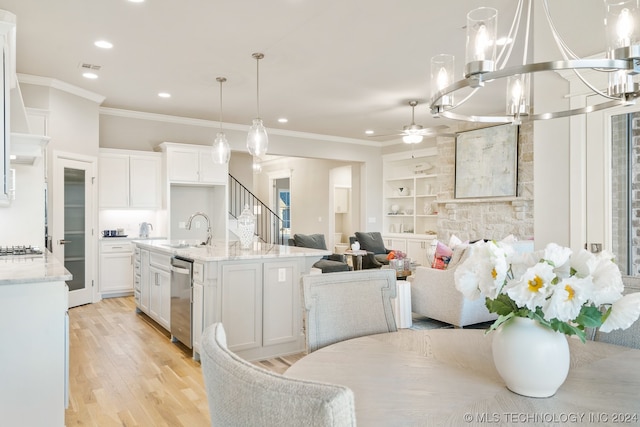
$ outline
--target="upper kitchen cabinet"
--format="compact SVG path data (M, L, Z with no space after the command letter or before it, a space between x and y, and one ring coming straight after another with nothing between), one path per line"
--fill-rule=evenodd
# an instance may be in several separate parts
M210 147L197 145L170 143L165 142L160 145L160 149L165 153L167 177L168 181L172 183L195 184L207 184L226 185L228 180L228 165L222 165L214 163L211 153Z
M152 153L141 151L106 149L100 149L99 162L99 202L100 208L124 208L155 209L161 207L161 155L157 153Z
M0 104L0 206L9 206L11 196L10 196L12 184L9 179L10 135L10 109L9 111L10 100L9 95L10 89L16 86L15 44L16 40L16 18L14 14L0 9L0 45L2 52L0 67L0 77L3 83L0 85L2 101Z

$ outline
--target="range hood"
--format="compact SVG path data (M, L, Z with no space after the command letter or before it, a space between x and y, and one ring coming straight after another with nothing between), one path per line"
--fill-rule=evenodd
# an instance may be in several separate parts
M33 165L37 159L43 157L44 153L44 148L51 138L46 136L11 132L10 137L10 164L20 164Z
M37 159L43 157L45 148L51 137L31 133L26 111L23 100L19 84L16 81L16 86L11 89L10 96L10 121L10 163L13 164L20 164L33 165Z

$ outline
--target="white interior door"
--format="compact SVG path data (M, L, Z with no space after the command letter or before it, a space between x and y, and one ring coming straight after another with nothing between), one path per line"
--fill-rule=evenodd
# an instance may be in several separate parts
M93 193L93 181L95 165L95 160L83 160L73 159L59 155L54 155L53 198L53 225L52 250L57 259L63 262L65 267L73 275L73 279L67 282L69 289L69 308L92 302L93 298L93 259L92 240L94 200Z

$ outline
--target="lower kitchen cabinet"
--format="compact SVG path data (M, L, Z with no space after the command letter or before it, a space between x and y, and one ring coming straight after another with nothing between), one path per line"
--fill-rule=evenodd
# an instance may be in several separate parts
M272 262L244 262L220 263L221 279L221 304L220 319L225 327L229 349L245 359L250 360L273 357L290 348L294 351L302 351L305 347L300 341L300 334L302 327L302 311L300 300L299 266L297 262L280 260Z
M150 266L149 271L150 280L149 287L149 316L156 320L159 324L167 329L170 329L170 306L171 300L170 277L170 272L161 268Z
M149 277L149 252L148 250L136 248L136 276L134 280L137 286L138 286L136 290L139 294L136 299L137 308L145 313L149 313L149 305L150 297L149 292L150 288Z
M68 288L64 281L54 282L20 283L0 285L0 340L2 344L0 351L0 426L46 426L63 427L65 423L65 409L67 405L68 379Z
M309 254L304 256L261 257L257 256L247 259L223 259L211 260L212 256L193 257L192 322L192 334L193 356L197 361L200 356L202 331L216 321L224 324L229 349L245 360L253 361L297 353L305 350L300 279L322 255ZM137 243L140 263L140 299L136 301L138 310L147 314L166 329L170 331L170 306L171 302L170 267L171 255L164 249L155 249L159 242ZM179 255L189 258L189 254L183 252Z
M170 276L170 255L154 253L144 249L140 249L140 292L139 301L136 300L138 310L145 313L163 327L168 330L170 329L170 309L171 299Z
M134 248L131 242L127 241L101 241L100 248L100 271L99 288L103 298L127 295L131 295L134 290Z

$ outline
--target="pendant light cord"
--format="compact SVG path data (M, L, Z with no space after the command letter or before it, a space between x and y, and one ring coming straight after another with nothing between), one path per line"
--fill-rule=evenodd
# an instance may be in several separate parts
M252 57L256 59L256 89L257 111L257 118L260 118L260 109L259 88L259 63L260 59L264 58L264 54L260 53L254 53L253 52Z
M260 58L258 56L256 59L256 89L257 109L257 117L260 118L260 113L259 84L259 62Z
M223 84L227 79L224 77L217 77L216 79L220 84L220 98L219 119L219 124L220 130L222 133L223 113L222 107L223 105L223 87L222 89Z

